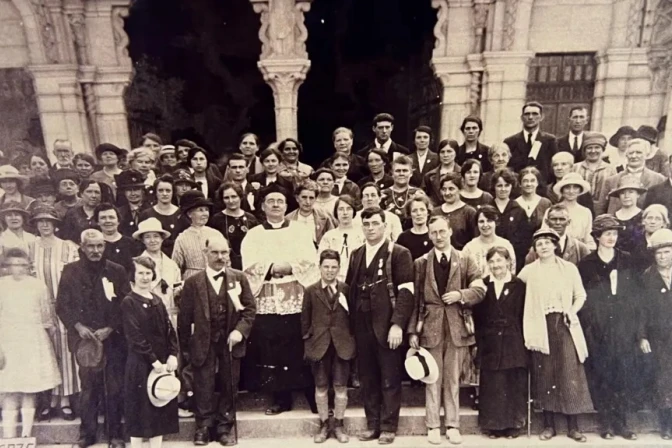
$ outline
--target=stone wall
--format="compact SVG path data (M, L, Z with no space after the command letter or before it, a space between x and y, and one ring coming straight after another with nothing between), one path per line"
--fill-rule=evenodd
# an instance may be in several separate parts
M5 68L22 68L29 64L30 60L26 39L20 13L11 0L0 0L0 69Z

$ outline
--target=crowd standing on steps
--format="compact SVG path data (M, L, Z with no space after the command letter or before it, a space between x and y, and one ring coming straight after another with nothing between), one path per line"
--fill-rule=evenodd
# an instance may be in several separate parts
M445 434L450 444L460 444L460 390L468 386L475 397L480 429L490 438L516 439L530 426L531 410L542 412L541 441L556 437L556 419L566 419L569 439L585 443L578 416L597 411L600 437L635 440L632 413L646 408L659 412L661 438L672 440L672 257L670 148L659 148L657 129L644 124L636 128L624 124L611 137L587 129L588 111L582 106L569 110L569 134L557 137L543 131L544 105L529 101L521 110L522 131L486 145L480 139L484 124L478 116L466 116L461 124L462 142L435 139L436 129L417 126L407 147L394 140L394 117L382 112L372 119L373 139L362 149L353 148L354 133L343 126L332 132L333 154L314 168L300 161L307 148L292 137L263 147L255 133L243 134L234 153L221 157L184 138L166 146L159 135L149 133L130 151L109 142L74 152L71 142L60 139L53 143L54 166L44 153L6 159L0 167L0 388L3 438L16 437L19 416L22 436L30 437L34 421L81 418L78 448L97 443L99 414L103 416L109 448L140 447L147 438L151 448L160 448L164 436L180 432L179 417L195 417L194 445L236 445L239 388L267 396L269 418L293 410L296 392L303 393L319 421L313 442L360 440L392 445L398 432L405 380L424 385L428 443L442 443L441 406L445 413ZM347 426L348 387L360 387L367 428L356 435Z

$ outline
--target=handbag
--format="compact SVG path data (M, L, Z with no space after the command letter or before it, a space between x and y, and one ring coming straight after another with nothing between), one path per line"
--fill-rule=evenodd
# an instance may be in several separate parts
M473 316L473 310L467 307L461 306L460 309L460 314L463 320L466 331L468 336L475 336L475 324Z

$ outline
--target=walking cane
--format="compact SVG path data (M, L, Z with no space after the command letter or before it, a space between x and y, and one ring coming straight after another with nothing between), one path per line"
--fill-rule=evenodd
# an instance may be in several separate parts
M111 444L112 439L110 434L109 409L109 404L108 395L106 367L107 361L107 357L104 357L103 362L102 370L103 380L103 386L104 408L105 413L104 417L106 434L108 439L108 448Z
M229 343L229 368L231 388L230 398L233 405L233 422L234 438L236 445L238 442L237 413L237 394L236 392L237 386L234 381L235 379L233 375L233 361L232 348Z
M527 409L527 437L530 438L531 436L531 413L532 415L531 408L531 374L529 370L528 369L527 394L528 392Z

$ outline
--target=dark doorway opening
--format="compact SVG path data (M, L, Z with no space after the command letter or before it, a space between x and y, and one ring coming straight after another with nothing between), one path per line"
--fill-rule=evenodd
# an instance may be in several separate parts
M130 39L129 52L134 64L135 76L125 95L133 144L137 145L140 136L147 131L158 132L165 140L174 141L180 138L189 138L218 154L235 148L240 134L249 131L257 133L265 144L275 138L275 122L272 92L263 80L257 66L261 45L258 38L259 17L253 10L249 0L136 0L131 8L125 27Z
M410 147L412 129L421 124L429 125L438 132L440 120L440 81L434 77L430 64L434 42L433 29L436 22L436 13L429 0L315 0L306 16L308 34L307 49L312 65L306 81L300 88L298 117L299 137L306 149L304 157L308 163L315 164L333 153L331 134L336 127L349 126L355 133L355 152L372 139L371 120L376 113L389 112L396 118L393 140Z

